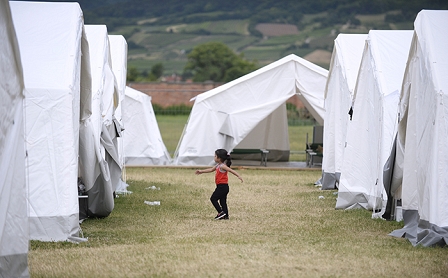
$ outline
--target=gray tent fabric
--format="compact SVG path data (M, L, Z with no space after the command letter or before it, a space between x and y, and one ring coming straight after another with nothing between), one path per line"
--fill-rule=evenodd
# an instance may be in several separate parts
M396 189L392 188L392 182L393 168L395 159L396 147L396 142L397 138L396 136L394 142L392 146L391 154L386 162L384 166L383 173L383 183L387 196L387 202L385 211L382 217L387 220L393 220L394 214L393 210L394 208L393 201L394 203L394 197L393 191L394 193Z
M122 135L123 128L117 119L114 116L112 125L108 127L109 133L103 132L101 137L101 141L106 150L106 160L110 166L110 170L112 183L112 188L115 192L122 182L121 178L122 176L122 166L121 159L119 153L120 153L118 140Z
M425 247L438 246L442 247L448 245L448 229L432 224L427 221L421 220L417 210L403 210L403 219L405 224L403 228L395 230L388 235L399 238L403 237L409 240L410 243L414 246L420 245Z
M118 94L116 80L112 70L109 38L106 25L84 25L88 44L92 80L90 84L92 93L86 105L92 112L80 120L80 146L79 165L80 181L86 189L80 191L81 195L87 195L87 199L80 197L80 218L91 217L107 217L112 211L114 207L113 193L120 183L121 173L116 136L121 132L121 126L117 131L117 123L114 117Z
M421 245L425 247L436 246L440 246L442 247L448 245L448 229L432 224L428 221L421 220L419 217L418 211L414 210L407 210L403 212L403 217L405 224L403 228L394 231L389 234L390 236L399 237L403 237L409 240L413 246Z
M403 219L405 224L403 228L401 229L396 230L389 234L390 235L396 237L404 237L410 241L414 246L417 244L417 228L419 220L419 216L417 211L415 210L404 210L403 213Z
M88 208L87 217L107 217L112 211L114 207L114 201L111 180L106 180L104 175L100 175L96 181L91 189L87 192L89 197L88 198Z
M103 124L102 126L101 139L101 143L105 150L105 159L100 164L101 172L90 189L86 191L88 198L88 202L87 217L107 217L112 211L114 207L114 202L113 193L121 181L121 176L122 170L118 162L118 155L116 137L117 137L117 126L118 122L114 121L108 128ZM118 128L121 132L121 127Z
M334 173L327 172L323 172L321 180L322 186L322 190L330 190L337 189L341 174L341 173L338 172Z

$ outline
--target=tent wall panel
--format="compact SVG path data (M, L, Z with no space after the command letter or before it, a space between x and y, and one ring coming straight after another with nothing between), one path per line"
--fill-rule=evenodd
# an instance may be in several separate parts
M412 31L389 31L371 30L366 41L354 94L353 116L347 127L346 145L340 179L336 209L362 208L384 212L386 199L386 195L384 190L382 170L390 154L397 129L398 115L398 98L412 36Z
M448 46L448 11L437 11L423 10L418 14L414 24L413 38L402 85L402 90L400 98L400 121L397 140L396 160L392 177L393 196L397 199L401 198L402 204L404 227L390 234L398 237L406 237L414 245L420 245L427 246L448 244L448 189L447 185L448 177L448 146L446 138L448 137L448 110L445 106L448 100L448 56L446 50Z
M339 34L335 40L334 45L328 78L325 90L325 113L324 134L323 145L324 143L322 167L322 189L335 189L339 181L344 154L347 131L347 126L350 119L349 111L351 106L359 68L367 35L363 34Z
M83 15L78 3L53 3L19 2L10 1L12 15L19 43L24 75L27 161L27 184L29 188L28 198L30 210L30 238L35 240L50 241L79 240L78 205L78 191L77 184L78 166L79 118L89 112L80 103L90 92L90 73L81 74L81 68L85 69L88 64L87 55L81 55L83 45L85 46L85 34L83 30Z
M9 2L0 0L0 33L3 37L0 41L0 84L0 191L0 277L29 277L28 264L29 234L27 195L27 189L25 177L25 152L23 106L23 76L22 67L18 44L10 10Z

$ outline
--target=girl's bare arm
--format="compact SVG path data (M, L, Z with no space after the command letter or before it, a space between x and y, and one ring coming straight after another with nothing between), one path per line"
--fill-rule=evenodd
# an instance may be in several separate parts
M214 172L216 170L216 166L213 167L201 170L196 170L195 173L197 175L201 174L206 173Z
M221 168L231 173L237 177L241 180L242 183L243 181L242 177L236 172L236 171L225 165L220 166L223 167Z

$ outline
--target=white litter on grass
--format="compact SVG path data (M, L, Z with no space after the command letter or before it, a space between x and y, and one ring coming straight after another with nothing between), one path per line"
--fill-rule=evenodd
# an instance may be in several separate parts
M160 201L146 201L145 199L144 203L148 205L160 205Z
M160 187L150 186L152 187L148 187L144 189L156 190L160 190Z
M320 197L319 195L319 199L324 199L325 197L321 195Z

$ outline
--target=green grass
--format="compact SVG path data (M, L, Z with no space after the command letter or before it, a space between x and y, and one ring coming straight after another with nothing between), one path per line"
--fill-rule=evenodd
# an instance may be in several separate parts
M168 115L156 115L157 123L158 123L160 132L165 145L171 156L173 156L176 149L184 128L186 124L188 119L188 115L178 115L174 116Z
M324 17L328 16L328 13L326 12L320 12L322 13L312 14L304 14L303 16L302 23L305 24L311 24L313 19L321 17L321 18Z
M261 40L259 44L257 45L262 46L283 45L290 45L296 43L298 40L298 36L296 35L286 35L288 36L269 37L269 38L265 40Z
M138 44L143 45L151 49L152 48L160 50L171 45L176 44L182 41L191 40L197 37L196 35L173 33L175 34L165 33L155 33L145 34L139 33L134 35L135 39L138 43Z
M210 21L194 24L188 24L184 27L179 29L180 32L188 32L186 33L196 32L200 30L206 30L212 33L217 34L226 34L224 33L232 34L249 35L247 30L248 24L247 20L226 20L224 21Z
M159 62L158 61L150 58L149 58L145 59L136 59L128 60L128 65L127 63L128 68L133 67L134 67L141 71L146 70L149 72L153 65ZM173 59L174 60L165 60L163 63L165 73L170 74L175 73L180 74L183 72L178 70L181 69L185 66L185 62Z
M177 116L165 115L156 115L156 117L163 140L172 157L175 151L184 127L188 120L188 116L181 115ZM289 133L290 149L293 151L305 151L306 140L307 132L309 137L308 140L312 143L313 126L309 125L303 126L289 126ZM291 154L290 159L292 161L306 161L306 154L296 154Z
M402 223L371 219L371 212L364 210L335 210L336 196L333 191L321 191L312 184L321 175L320 171L283 171L236 169L245 181L241 183L233 176L229 176L230 190L228 199L230 220L214 221L213 217L216 213L208 200L214 188L214 174L194 175L194 169L168 168L127 168L129 190L134 193L115 199L115 208L106 219L87 219L81 225L84 236L89 241L78 244L42 242L32 241L29 253L29 267L31 277L445 277L448 270L448 254L446 248L432 248L414 247L405 239L388 236L391 231L402 227ZM160 206L151 206L144 204L144 200L160 202ZM149 190L153 185L161 190Z
M244 54L246 59L255 60L257 60L261 62L268 61L270 62L275 61L281 58L281 53L287 48L284 46L273 46L267 47L251 46L243 51Z

